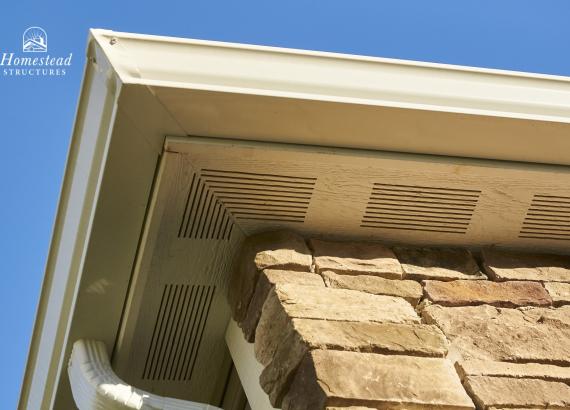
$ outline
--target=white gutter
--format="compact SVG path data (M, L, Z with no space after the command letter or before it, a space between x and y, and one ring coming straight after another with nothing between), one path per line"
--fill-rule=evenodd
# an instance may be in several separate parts
M90 340L79 340L74 343L72 354L68 367L68 373L74 400L79 410L174 410L222 410L217 407L210 405L158 396L136 388L125 383L115 374L111 367L107 351L104 343Z
M124 84L143 84L150 86L212 91L392 107L570 123L570 80L566 77L393 59L210 41L115 32L97 29L93 31Z

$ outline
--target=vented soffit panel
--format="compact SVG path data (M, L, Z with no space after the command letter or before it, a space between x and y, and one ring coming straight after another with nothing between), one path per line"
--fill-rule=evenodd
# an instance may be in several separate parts
M379 239L393 243L466 246L470 247L499 246L567 252L570 239L570 167L394 153L214 139L213 138L168 138L165 147L166 154L179 157L180 168L190 172L188 181L179 181L185 203L179 211L178 238L229 240L233 229L238 229L246 235L270 229L289 228L311 235Z

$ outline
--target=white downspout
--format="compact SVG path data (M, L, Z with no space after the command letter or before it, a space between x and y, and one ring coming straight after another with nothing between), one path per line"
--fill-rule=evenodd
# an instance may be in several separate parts
M74 400L79 410L217 410L222 410L217 407L205 404L160 396L143 391L127 384L116 375L111 367L105 344L99 341L89 340L79 340L74 343L68 367L68 373Z

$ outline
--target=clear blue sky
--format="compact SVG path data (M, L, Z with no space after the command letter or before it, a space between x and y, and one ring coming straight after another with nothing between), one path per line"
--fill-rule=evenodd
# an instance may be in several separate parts
M468 1L351 0L221 1L161 1L145 2L100 0L96 2L46 1L3 2L0 8L0 52L21 50L21 33L29 26L40 26L48 31L50 54L74 54L73 64L64 78L36 78L0 77L0 135L4 152L0 165L0 272L3 284L0 288L1 351L0 394L6 409L15 408L38 299L80 86L88 27L105 28L114 30L339 52L564 75L570 75L570 0L488 0Z

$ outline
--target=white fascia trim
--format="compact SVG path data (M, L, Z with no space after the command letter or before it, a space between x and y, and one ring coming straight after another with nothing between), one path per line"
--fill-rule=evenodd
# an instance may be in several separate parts
M89 340L79 340L74 343L68 367L68 373L74 400L79 410L91 410L95 409L110 410L222 410L217 407L206 404L164 397L149 393L129 385L120 379L114 372L111 367L108 354L104 342Z
M477 68L320 52L125 33L94 29L91 34L105 51L111 63L123 82L150 86L200 90L381 106L483 115L570 123L570 78L566 77Z

